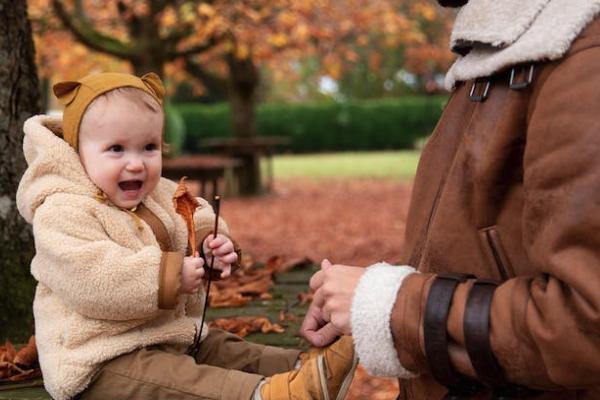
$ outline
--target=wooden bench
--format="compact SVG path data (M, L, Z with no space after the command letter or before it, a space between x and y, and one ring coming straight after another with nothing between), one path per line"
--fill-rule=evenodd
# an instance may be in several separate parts
M227 156L236 158L242 162L243 167L236 171L239 176L242 194L255 194L253 189L264 189L261 182L260 163L260 158L265 156L267 164L267 181L264 188L268 191L272 190L273 178L273 173L272 156L278 147L289 145L291 138L284 136L252 136L248 137L236 137L214 138L205 139L200 142L200 146L204 148L210 148Z
M198 181L200 185L200 196L212 202L215 195L225 192L231 194L236 194L237 190L236 183L234 182L235 170L242 165L241 161L234 158L229 157L206 155L191 155L172 158L165 158L163 161L162 175L166 178L178 181L181 177L186 176L191 180Z

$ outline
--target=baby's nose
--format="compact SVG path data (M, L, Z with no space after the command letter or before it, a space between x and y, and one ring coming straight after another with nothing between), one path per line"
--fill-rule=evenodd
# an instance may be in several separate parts
M137 156L133 156L129 158L127 165L127 169L132 171L136 171L141 170L144 168L144 164L142 158Z

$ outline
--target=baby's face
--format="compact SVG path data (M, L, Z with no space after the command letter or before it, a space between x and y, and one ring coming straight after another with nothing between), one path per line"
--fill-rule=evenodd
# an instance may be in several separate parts
M79 135L79 155L86 172L95 185L104 192L114 205L128 209L135 207L157 186L161 175L162 163L162 155L161 151L163 120L163 114L144 109L121 95L114 95L110 99L100 98L91 105L82 118Z

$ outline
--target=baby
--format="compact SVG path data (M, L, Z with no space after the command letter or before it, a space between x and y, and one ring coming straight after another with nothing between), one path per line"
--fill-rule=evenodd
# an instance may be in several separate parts
M175 397L185 399L343 399L357 365L351 337L343 337L329 347L306 353L250 343L223 331L199 327L203 309L203 257L188 256L186 223L175 211L172 200L177 184L161 177L164 115L162 105L164 89L157 75L151 73L139 78L128 74L104 73L87 76L79 81L58 83L53 91L65 108L62 121L46 116L31 117L25 124L24 151L28 167L20 183L17 195L18 210L33 226L36 248L30 271L38 282L34 303L34 311L39 358L47 391L56 399L159 399ZM198 199L200 206L193 215L198 244L203 256L214 255L216 267L226 279L239 259L239 250L229 236L226 224L220 220L220 232L212 233L215 217L211 207L204 199ZM188 354L200 330L203 334L200 350L194 357Z

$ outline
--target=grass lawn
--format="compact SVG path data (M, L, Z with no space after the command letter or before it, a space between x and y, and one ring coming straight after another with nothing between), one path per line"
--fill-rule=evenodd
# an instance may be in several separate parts
M415 150L407 150L405 151L358 152L331 153L298 155L280 155L273 157L274 175L276 179L282 179L302 177L313 179L334 178L362 178L373 177L377 178L412 179L415 174L420 152ZM266 168L263 162L263 172Z

